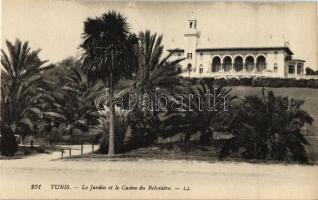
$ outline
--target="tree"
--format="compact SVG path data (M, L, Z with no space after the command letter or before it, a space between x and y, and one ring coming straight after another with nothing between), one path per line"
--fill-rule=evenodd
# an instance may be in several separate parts
M181 133L185 133L184 141L187 146L189 141L192 134L200 133L200 141L199 141L201 145L210 145L210 140L215 129L215 125L213 122L218 116L219 112L220 113L226 112L230 103L235 97L230 97L230 89L225 89L221 86L217 87L213 84L206 84L200 81L200 84L189 87L182 95L183 103L182 107L183 111L171 109L168 113L163 123L165 137L169 137L176 134Z
M262 97L256 96L246 96L242 103L238 105L235 112L233 112L232 120L230 121L228 131L234 135L234 137L226 142L225 143L220 152L220 157L221 159L230 155L236 152L241 152L241 156L246 159L259 159L282 160L287 160L291 159L300 162L308 162L307 154L304 145L309 144L301 133L301 128L307 123L312 123L313 119L308 113L301 108L305 101L292 99L287 97L275 96L273 92L269 91L266 96L263 88Z
M162 39L162 35L152 34L148 29L147 31L139 33L139 43L138 47L136 51L137 57L137 61L136 66L132 80L133 82L127 87L119 91L115 96L123 96L129 94L137 94L132 96L134 101L132 107L138 107L138 109L142 109L142 101L145 100L141 97L147 97L151 102L151 104L155 104L156 96L159 92L166 96L170 96L181 91L184 85L183 79L179 77L179 64L184 58L171 61L168 60L174 52L173 51L163 58L163 46L161 43ZM153 111L152 115L154 115L155 111Z
M184 85L182 80L179 76L178 64L185 58L171 61L169 59L174 52L175 51L170 52L168 55L163 57L162 35L157 36L157 33L151 34L150 30L147 30L139 33L139 40L137 52L137 66L135 70L134 75L132 78L133 82L129 87L122 90L117 93L116 96L126 97L131 95L129 108L133 111L128 114L130 119L129 121L132 126L134 137L141 146L151 144L156 138L156 134L158 130L159 121L157 114L163 111L155 107L161 103L165 104L169 103L158 100L158 95L164 96L167 101L176 93L180 93Z
M154 101L156 93L160 90L160 93L166 96L170 96L175 93L180 92L184 86L182 80L179 76L178 65L185 58L169 61L169 58L173 55L174 51L172 51L166 56L162 59L163 50L163 46L161 43L162 39L162 35L153 34L148 30L144 32L140 32L139 37L138 60L138 66L135 79L135 90L138 94L145 95L149 96Z
M47 62L39 59L38 55L41 50L32 51L27 41L23 43L17 39L14 44L8 41L6 43L8 50L8 54L3 50L1 50L1 63L3 67L1 69L1 122L1 134L4 135L2 143L12 144L12 150L7 153L5 149L2 149L2 153L6 155L13 155L17 149L15 141L5 141L4 139L14 139L14 134L19 134L23 137L28 133L34 132L35 125L39 119L43 118L43 108L46 101L49 96L45 89L45 84L41 75L40 72L49 68L42 65Z
M100 95L104 92L104 87L102 81L97 81L93 83L88 81L87 75L83 71L79 66L70 69L68 73L64 75L64 79L65 85L60 88L60 89L55 91L53 95L55 100L55 102L58 106L55 107L53 111L60 114L60 115L53 114L52 117L59 119L66 123L68 128L68 134L72 135L74 128L78 128L88 130L89 126L97 123L97 109L94 104L95 98Z
M104 92L104 86L102 81L100 80L94 82L89 80L86 72L82 68L82 63L77 59L73 57L69 57L61 61L61 62L54 64L55 67L44 72L43 76L49 87L47 90L52 98L48 100L48 102L45 114L46 123L48 124L47 129L49 129L49 124L64 125L63 135L72 136L74 129L79 129L86 132L91 127L97 124L98 113L94 103L95 103L95 98Z
M308 67L305 69L306 75L318 75L318 70L316 70L316 71L309 67Z
M123 77L127 77L132 74L134 63L134 52L135 44L137 44L137 38L129 32L129 27L124 17L120 14L113 11L104 14L100 17L92 18L88 18L84 23L83 43L79 46L84 50L83 57L85 69L88 71L89 76L95 79L99 78L104 81L104 83L109 90L109 113L110 117L109 136L109 147L108 154L111 155L115 153L115 129L114 125L115 115L113 101L114 89L118 81Z

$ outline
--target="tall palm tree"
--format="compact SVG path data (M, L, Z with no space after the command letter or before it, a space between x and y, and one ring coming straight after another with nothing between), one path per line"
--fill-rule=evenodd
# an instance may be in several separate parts
M28 42L23 43L17 39L14 44L8 41L6 43L8 50L8 54L3 50L1 50L1 62L2 66L1 71L1 127L3 131L0 133L9 135L29 133L33 131L37 120L43 118L43 108L46 101L44 100L50 97L49 96L45 89L45 84L40 73L42 71L49 68L42 66L47 61L41 61L38 56L39 50L31 51Z
M75 128L87 131L89 128L97 123L98 113L94 103L96 97L104 92L104 83L100 80L93 82L88 80L88 77L86 73L82 68L82 63L78 60L72 57L69 57L56 64L55 68L48 70L43 73L43 77L44 77L49 86L48 90L52 99L50 99L46 108L45 117L47 121L51 122L53 121L59 124L65 125L64 133L71 136Z
M158 91L162 94L168 96L178 92L181 92L184 85L183 80L179 75L178 64L186 58L183 58L171 61L168 59L173 55L174 51L171 51L167 56L163 57L162 35L157 36L157 33L152 34L148 29L147 31L139 33L139 43L137 51L137 66L134 73L132 86L119 91L117 95L121 96L120 95L136 93L140 96L148 96L153 102ZM140 98L136 98L135 105L138 105Z
M69 130L69 134L72 135L74 128L83 128L88 129L89 127L90 121L97 121L97 110L94 103L96 97L104 92L104 85L100 80L93 83L88 81L88 78L81 68L77 67L69 71L69 73L64 76L65 81L65 85L60 90L56 92L54 96L57 102L60 106L58 108L58 113L62 114L64 122L68 123Z
M104 14L100 17L92 18L88 18L84 23L83 43L80 45L84 52L83 57L84 65L91 76L97 79L99 78L104 81L105 85L109 88L109 113L110 117L109 138L109 147L108 154L111 155L115 153L114 141L115 137L114 122L115 116L113 101L113 95L115 86L120 78L130 76L133 70L134 47L137 42L137 38L129 32L129 27L124 17L120 14L113 11Z
M163 57L162 35L157 36L156 32L153 34L148 30L144 32L140 32L139 37L138 66L136 76L136 80L135 84L137 89L139 93L146 94L152 96L159 88L161 93L172 94L180 91L183 85L182 79L179 77L178 64L186 58L169 61L169 58L173 55L174 51L171 51L167 56Z
M137 136L146 142L138 141L141 143L148 143L155 139L155 134L157 130L155 126L159 125L157 115L160 112L154 106L150 109L146 109L147 105L158 105L158 95L162 95L168 99L166 100L171 100L173 95L181 92L184 85L182 80L179 74L178 65L184 58L170 61L169 58L173 55L173 51L164 57L163 54L162 35L157 35L157 33L152 34L149 30L139 33L139 41L137 51L137 66L135 70L133 78L132 77L133 82L130 87L124 89L118 92L115 96L125 96L130 95L129 107L132 111L129 116L133 122L129 124L134 125L133 129L141 134Z

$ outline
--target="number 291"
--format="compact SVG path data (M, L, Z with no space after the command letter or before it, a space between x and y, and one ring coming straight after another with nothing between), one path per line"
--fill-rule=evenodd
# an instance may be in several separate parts
M31 186L31 190L40 189L41 189L41 184L32 184Z

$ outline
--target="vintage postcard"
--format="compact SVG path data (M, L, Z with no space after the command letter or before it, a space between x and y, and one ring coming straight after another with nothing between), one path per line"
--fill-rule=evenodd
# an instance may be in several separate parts
M255 1L134 1L91 0L1 0L1 76L0 195L0 199L318 199L318 21L317 2Z

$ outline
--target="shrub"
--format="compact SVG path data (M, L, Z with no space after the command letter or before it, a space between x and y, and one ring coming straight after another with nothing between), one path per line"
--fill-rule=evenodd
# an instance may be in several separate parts
M318 88L318 79L314 79L314 88Z
M318 79L309 79L307 82L306 86L309 88L318 88Z
M36 148L36 152L39 153L45 153L45 147L44 146L40 146Z
M275 81L274 79L270 78L265 78L261 79L262 81L262 87L272 87L272 86Z
M248 96L243 100L241 104L237 106L230 118L229 132L234 135L234 137L225 142L220 152L220 159L229 156L234 152L241 152L241 158L246 159L290 160L302 163L308 163L308 157L305 146L309 144L301 133L301 128L307 123L312 123L313 119L308 113L301 108L305 101L290 99L288 97L274 96L273 92L269 91L267 95L265 95L263 90L263 97L253 96Z
M276 88L280 87L283 87L284 85L284 79L280 78L275 78L275 81L273 81L271 87L278 87Z
M1 129L1 151L2 155L7 156L14 156L18 149L18 147L17 143L16 138L12 132L10 127L6 126L2 126Z
M30 149L26 148L24 150L23 148L24 155L30 155L32 153Z
M184 78L190 85L194 85L202 83L204 83L208 85L229 86L243 86L264 87L276 87L274 88L283 87L295 87L306 88L304 87L313 88L318 88L318 79L311 79L309 80L305 79L283 78L271 78L263 77L249 78L245 77L238 79L233 77L233 78L226 79L222 78L216 79L212 77L210 78L206 78L198 79L194 78L192 79L188 78Z
M123 143L126 131L127 123L127 116L121 111L120 111L116 114L115 121L115 152L120 154L123 150ZM106 154L108 152L108 148L109 140L108 141L109 135L109 122L108 113L105 111L99 111L100 115L98 120L98 124L96 127L97 132L101 134L102 134L102 136L100 140L100 146L99 151Z
M223 78L219 78L221 79L216 79L214 80L214 84L217 86L226 86L227 85L227 81Z
M298 87L303 88L307 86L307 84L308 80L304 79L300 79L296 81L295 82L295 87Z
M314 88L314 80L313 79L309 79L307 82L306 87L310 88Z
M263 85L263 79L258 77L253 79L252 78L252 82L251 86L254 87L262 87Z
M243 78L242 78L238 81L240 81L240 85L245 86L251 86L252 84L252 82L253 78L249 78L245 77Z
M135 110L129 113L128 118L128 125L127 136L125 137L124 146L124 150L127 151L129 150L138 148L148 146L152 144L157 140L159 129L160 121L157 115L153 115L149 112L145 112L141 111L138 109Z
M218 113L222 113L226 109L228 109L224 102L228 105L236 98L230 95L231 89L226 89L221 86L217 87L214 85L208 85L201 83L200 85L192 86L183 96L186 102L190 104L183 106L184 112L177 111L172 109L168 111L162 121L160 129L160 137L165 138L171 137L181 133L184 139L183 140L185 145L189 145L191 137L199 133L198 141L200 145L206 146L211 144L211 140L213 135L212 120L216 119ZM189 96L205 96L207 90L214 91L213 95L216 98L207 98L205 102L197 98L192 98ZM210 110L213 103L214 101L214 107L213 111Z
M237 78L230 78L228 79L227 80L227 86L239 86L240 84L240 80Z
M202 83L209 85L213 85L215 80L213 77L211 78L204 78L202 79Z
M284 79L286 80L286 84L285 87L295 87L297 80L293 78L289 78L291 79Z

